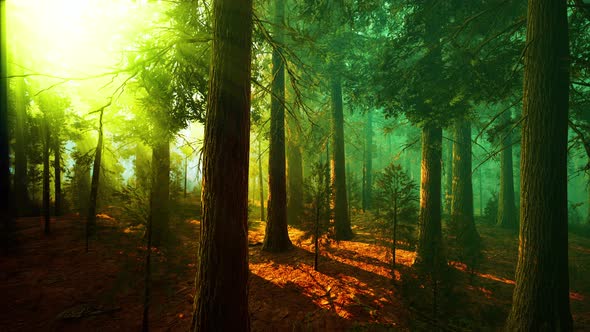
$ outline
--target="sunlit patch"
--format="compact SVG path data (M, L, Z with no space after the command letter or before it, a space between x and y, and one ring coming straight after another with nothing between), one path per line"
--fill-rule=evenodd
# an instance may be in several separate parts
M472 273L477 276L483 278L499 282L506 284L513 285L515 284L515 281L510 279L499 277L491 274L485 273L481 273L474 271L469 271L467 265L461 262L453 261L452 261L448 264L460 271L468 273Z
M101 214L97 214L96 217L102 219L106 221L112 222L116 222L117 220L114 218L104 213L99 213Z
M191 224L196 225L200 225L200 221L195 219L193 219L188 222Z
M570 292L569 295L571 300L579 301L583 301L585 300L585 296L582 295L582 294L574 292Z
M492 299L493 292L490 290L484 287L478 287L469 285L468 284L467 289L474 290L476 290L482 293L488 299Z

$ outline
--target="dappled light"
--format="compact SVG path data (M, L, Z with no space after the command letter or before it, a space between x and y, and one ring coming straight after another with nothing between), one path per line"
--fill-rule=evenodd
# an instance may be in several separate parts
M172 0L0 0L0 295L0 332L9 331L508 331L584 331L590 329L590 6L586 0L475 0L471 1L335 0Z

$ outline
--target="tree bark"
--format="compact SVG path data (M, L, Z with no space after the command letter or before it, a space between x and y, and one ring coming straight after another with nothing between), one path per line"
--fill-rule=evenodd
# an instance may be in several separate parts
M8 83L6 78L7 74L7 70L6 49L7 45L6 38L6 1L0 1L0 46L0 77L0 192L4 198L0 200L0 246L4 247L8 247L13 238L14 224L14 211L12 201L10 167L10 156L8 126Z
M280 54L279 45L274 45L272 58L273 68L273 77L271 102L270 133L269 162L269 194L268 217L262 250L273 252L282 252L291 248L292 244L289 238L287 223L287 199L286 176L285 139L285 77L284 64ZM284 0L275 0L275 30L274 37L280 44L283 35L282 28L284 16Z
M26 127L26 103L24 82L24 78L16 78L17 81L15 95L15 131L14 166L15 170L14 177L14 190L16 207L18 216L24 216L29 208L27 165L27 156L26 152L27 140L25 133Z
M476 229L474 221L473 187L472 182L472 155L471 132L471 126L469 122L461 119L456 122L454 126L453 161L452 167L453 171L451 212L452 220L458 243L461 248L467 252L463 252L470 256L475 255L480 243L479 235Z
M516 271L516 283L513 295L512 307L507 322L507 331L572 331L573 325L569 301L567 171L568 108L569 94L569 63L568 28L566 2L559 0L529 0L527 16L527 46L525 51L523 116L521 154L521 192L519 256Z
M151 242L153 246L160 246L164 244L169 234L169 203L170 181L170 148L169 139L166 137L154 145L152 149L152 183L151 187L152 193L150 196L152 200L150 207L150 213L152 220L152 237Z
M54 149L54 193L55 197L54 208L54 216L62 216L62 200L61 177L61 143L58 136L56 132L54 142L55 140Z
M250 331L248 307L248 224L248 167L249 157L251 46L253 20L252 0L213 0L213 32L212 59L204 140L203 181L203 214L199 250L199 266L196 277L196 289L193 320L191 330L196 331Z
M50 135L49 120L46 113L43 120L43 131L44 135L43 148L43 202L44 224L44 233L49 235L50 231L50 159Z
M513 168L512 145L512 136L508 131L505 137L502 138L500 146L502 150L501 155L501 165L500 188L497 217L497 225L501 227L516 230L518 226L516 215L514 181ZM508 123L511 117L509 110L504 118L504 120Z
M417 255L413 265L432 271L442 265L446 264L445 256L442 249L441 210L441 169L442 147L442 129L431 125L425 125L422 129L422 146L421 179L419 222L419 237L417 247Z
M363 171L364 169L363 190L363 211L371 210L372 192L372 163L373 155L372 151L373 139L373 129L372 112L368 112L367 116L365 132L365 147L364 164Z
M447 146L448 150L447 149L446 157L444 162L445 168L445 186L444 205L444 209L446 213L451 214L451 208L453 196L453 158L454 146L453 142L449 142Z
M348 203L346 181L345 156L344 135L344 123L341 82L339 77L334 77L332 81L332 89L331 93L332 105L332 142L333 150L331 164L331 179L333 195L331 204L334 210L335 234L335 238L339 240L348 240L352 238L353 234L348 213Z
M296 119L292 118L288 118L287 122L288 126L287 147L287 189L288 193L287 198L287 215L288 224L297 225L301 223L301 218L303 211L303 160L298 138L296 125L295 124Z
M266 220L264 204L264 180L263 176L262 159L262 153L261 140L259 136L258 141L258 148L259 152L258 159L259 183L260 205L260 218L261 222Z

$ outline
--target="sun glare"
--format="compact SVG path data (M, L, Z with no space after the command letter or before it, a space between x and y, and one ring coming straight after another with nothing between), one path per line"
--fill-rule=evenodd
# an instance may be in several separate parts
M133 41L138 31L138 22L144 12L140 9L146 6L134 1L94 0L56 0L52 1L36 0L7 1L8 40L9 46L13 51L13 63L23 68L54 75L72 75L89 74L110 67L116 66L120 58L122 50Z

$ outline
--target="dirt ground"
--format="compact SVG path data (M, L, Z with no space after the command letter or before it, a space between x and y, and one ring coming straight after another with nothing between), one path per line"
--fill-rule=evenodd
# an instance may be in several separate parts
M518 249L516 235L489 226L479 225L484 247L482 263L473 271L461 263L451 260L449 271L436 282L420 276L410 266L415 253L401 248L397 253L398 269L392 274L390 266L390 255L366 228L359 218L353 222L356 237L351 241L332 242L322 248L318 272L313 269L313 248L309 240L301 240L302 231L289 228L295 249L283 254L268 254L260 251L264 228L263 222L253 222L250 233L250 299L251 324L254 331L449 331L495 331L500 330L509 309L514 282L513 273ZM52 233L48 236L43 235L41 218L23 218L18 220L19 249L11 254L0 255L0 331L138 331L141 325L144 286L143 277L145 250L139 232L128 229L117 219L104 213L99 220L99 232L91 239L89 252L85 252L84 223L77 215L69 215L52 220ZM200 221L186 217L176 221L173 228L178 240L169 249L153 250L153 285L150 324L153 331L187 331L190 324L194 288L196 241ZM590 331L590 239L570 234L570 271L571 305L576 331Z

